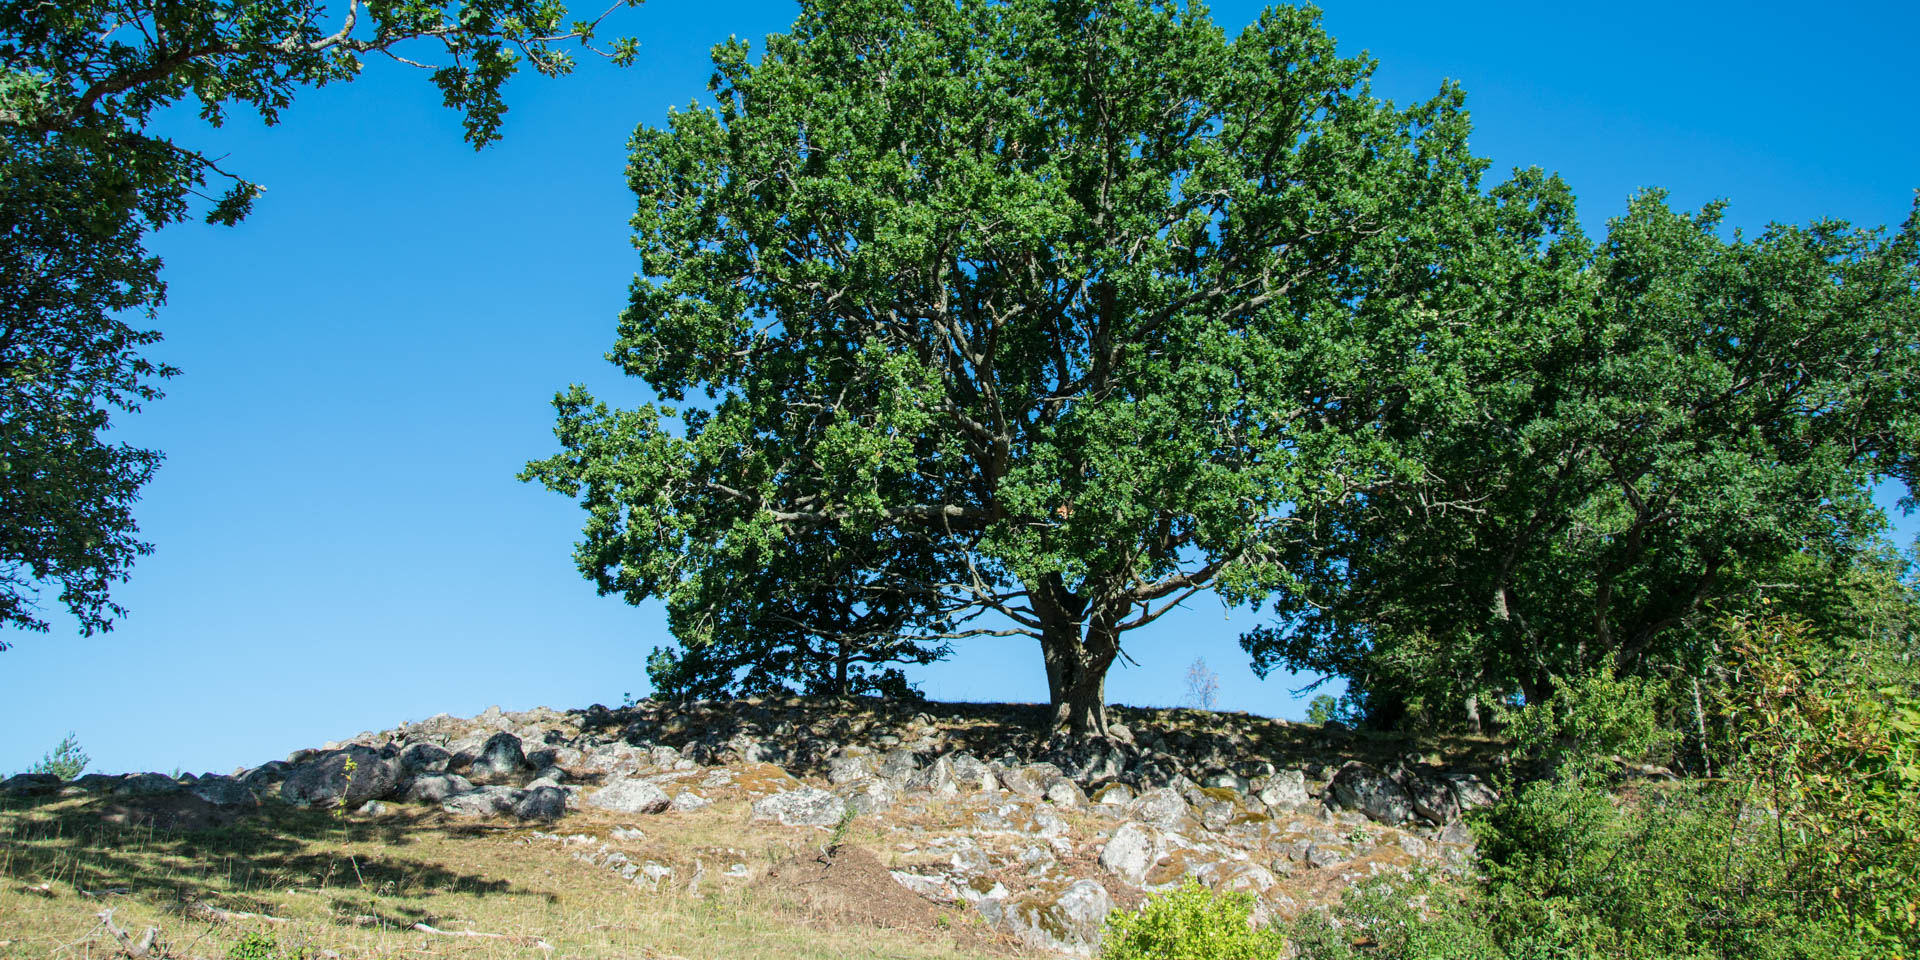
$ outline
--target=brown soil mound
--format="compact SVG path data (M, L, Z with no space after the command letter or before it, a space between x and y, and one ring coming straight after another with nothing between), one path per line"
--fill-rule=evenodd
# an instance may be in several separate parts
M816 854L798 856L776 865L761 882L794 894L823 914L831 914L837 919L889 927L926 929L934 925L937 914L933 905L897 882L883 863L867 850L857 846L843 846L830 858Z

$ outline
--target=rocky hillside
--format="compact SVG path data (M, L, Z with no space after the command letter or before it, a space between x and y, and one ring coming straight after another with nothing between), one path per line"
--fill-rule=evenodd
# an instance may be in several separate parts
M1076 955L1095 952L1104 915L1192 877L1213 888L1255 893L1262 917L1286 916L1330 902L1356 880L1417 869L1460 870L1472 851L1460 814L1495 799L1488 782L1495 746L1480 740L1411 741L1234 714L1116 708L1115 739L1088 746L1042 738L1040 708L1030 706L750 700L504 713L495 708L467 720L443 715L307 750L226 776L91 775L69 784L25 774L0 783L0 794L22 799L96 795L141 802L159 827L206 828L275 804L348 808L364 819L404 816L526 824L525 838L629 881L638 894L756 881L759 874L832 869L865 876L860 909L925 919L969 912L1003 944ZM770 829L816 835L823 856L767 871L726 838ZM831 849L854 823L873 849Z

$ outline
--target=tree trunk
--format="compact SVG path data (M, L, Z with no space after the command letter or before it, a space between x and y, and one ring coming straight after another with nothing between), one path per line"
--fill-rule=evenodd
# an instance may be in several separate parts
M1124 613L1096 609L1088 619L1085 602L1063 591L1057 577L1050 577L1030 593L1043 625L1041 643L1050 696L1050 730L1066 725L1076 739L1107 737L1109 725L1105 700L1105 677L1118 653L1118 625Z

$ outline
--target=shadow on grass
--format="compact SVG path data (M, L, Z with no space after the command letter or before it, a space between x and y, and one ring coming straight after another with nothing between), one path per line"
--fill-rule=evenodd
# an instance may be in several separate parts
M373 821L340 820L325 812L272 805L241 813L209 806L186 794L152 797L56 797L0 800L0 878L30 887L51 881L84 891L125 893L157 902L203 902L251 912L268 912L264 895L295 888L338 893L349 902L359 893L406 896L442 893L551 896L516 890L507 882L403 853L423 836L472 836L473 827L435 823L432 814L401 813Z

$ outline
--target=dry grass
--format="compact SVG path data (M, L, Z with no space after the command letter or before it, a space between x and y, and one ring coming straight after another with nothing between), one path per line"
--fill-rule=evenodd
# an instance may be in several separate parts
M607 838L615 827L631 823L646 831L646 839L614 843L637 862L650 857L676 867L676 882L649 891L571 855L588 846L541 839L524 827L451 821L442 814L408 810L372 819L336 820L322 813L275 807L226 826L198 832L171 832L146 824L105 822L109 802L82 798L0 808L0 957L94 958L119 954L95 914L112 908L115 925L135 933L157 925L167 956L219 960L250 934L272 936L277 956L517 958L953 958L1010 952L984 940L971 915L957 911L924 929L850 927L822 921L801 895L763 880L774 865L820 843L812 833L747 822L744 803L719 804L698 813L627 819L580 815L562 820L557 832ZM195 905L283 919L212 919ZM441 931L501 934L496 938L438 936L411 929L421 922ZM706 869L696 893L685 889L696 860ZM746 880L724 875L733 862L747 865Z

